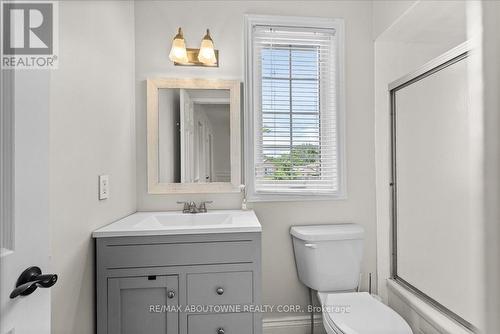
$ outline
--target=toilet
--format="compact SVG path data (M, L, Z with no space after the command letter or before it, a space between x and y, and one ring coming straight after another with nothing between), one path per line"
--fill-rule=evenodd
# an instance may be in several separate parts
M327 333L332 334L412 334L410 327L399 314L366 292L356 292L358 286L363 252L363 245L364 229L358 224L337 224L330 225L292 226L290 232L292 236L298 275L302 283L314 290L318 291L318 297L322 307L323 323Z

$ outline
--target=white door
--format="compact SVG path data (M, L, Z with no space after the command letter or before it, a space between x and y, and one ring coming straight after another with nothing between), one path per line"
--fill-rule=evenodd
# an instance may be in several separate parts
M204 126L202 122L198 119L195 134L195 140L196 144L194 149L195 171L194 182L203 182L204 168L203 151L204 147L203 142Z
M1 177L0 197L1 211L0 298L0 334L22 334L29 333L46 334L50 333L50 288L38 288L29 295L10 298L20 274L29 267L36 266L40 267L44 274L50 272L49 257L48 186L48 157L49 87L50 73L46 70L27 70L14 72L2 70L1 105ZM50 283L57 278L51 276ZM37 279L32 275L31 280Z
M204 163L204 167L203 182L211 182L211 140L212 130L211 125L208 121L205 123L204 136L204 148L203 153Z
M181 183L192 183L194 178L194 163L193 159L194 151L193 153L194 141L194 107L193 102L186 90L180 88L180 116L181 160Z
M209 173L208 174L208 182L213 182L213 163L214 165L213 158L213 135L211 131L210 134L208 136L208 148L209 152L208 157L208 161L207 161Z

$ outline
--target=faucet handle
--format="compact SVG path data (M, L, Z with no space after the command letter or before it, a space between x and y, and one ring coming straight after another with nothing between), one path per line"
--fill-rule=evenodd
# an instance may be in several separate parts
M177 201L177 204L181 204L185 205L183 207L183 213L188 213L190 210L190 202L184 201Z
M207 211L206 204L210 204L214 202L212 201L204 201L200 202L198 209L199 212L206 213Z
M188 207L188 212L193 214L198 213L198 210L195 202L194 201L190 201L192 202L189 202Z

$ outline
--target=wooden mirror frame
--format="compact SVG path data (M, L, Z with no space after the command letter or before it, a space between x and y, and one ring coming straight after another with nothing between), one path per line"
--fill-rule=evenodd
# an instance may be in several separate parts
M147 154L148 158L147 165L148 194L155 194L207 193L223 193L240 192L241 178L241 153L240 92L240 82L231 80L186 79L164 78L147 79ZM191 183L170 183L160 182L159 173L159 98L158 90L165 88L180 89L218 89L230 91L230 152L231 182Z

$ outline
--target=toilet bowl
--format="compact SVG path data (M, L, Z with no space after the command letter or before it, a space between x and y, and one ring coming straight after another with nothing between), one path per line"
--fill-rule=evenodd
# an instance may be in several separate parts
M322 306L323 324L328 334L412 334L410 327L399 314L366 292L355 292L359 284L363 247L364 229L358 224L337 224L331 225L293 226L290 231L293 241L293 246L299 279L307 286L314 290L318 291L318 297Z
M323 311L323 324L328 334L411 334L412 332L409 326L402 317L393 310L367 293L366 292L356 293L323 293L319 292L318 297L321 302Z

